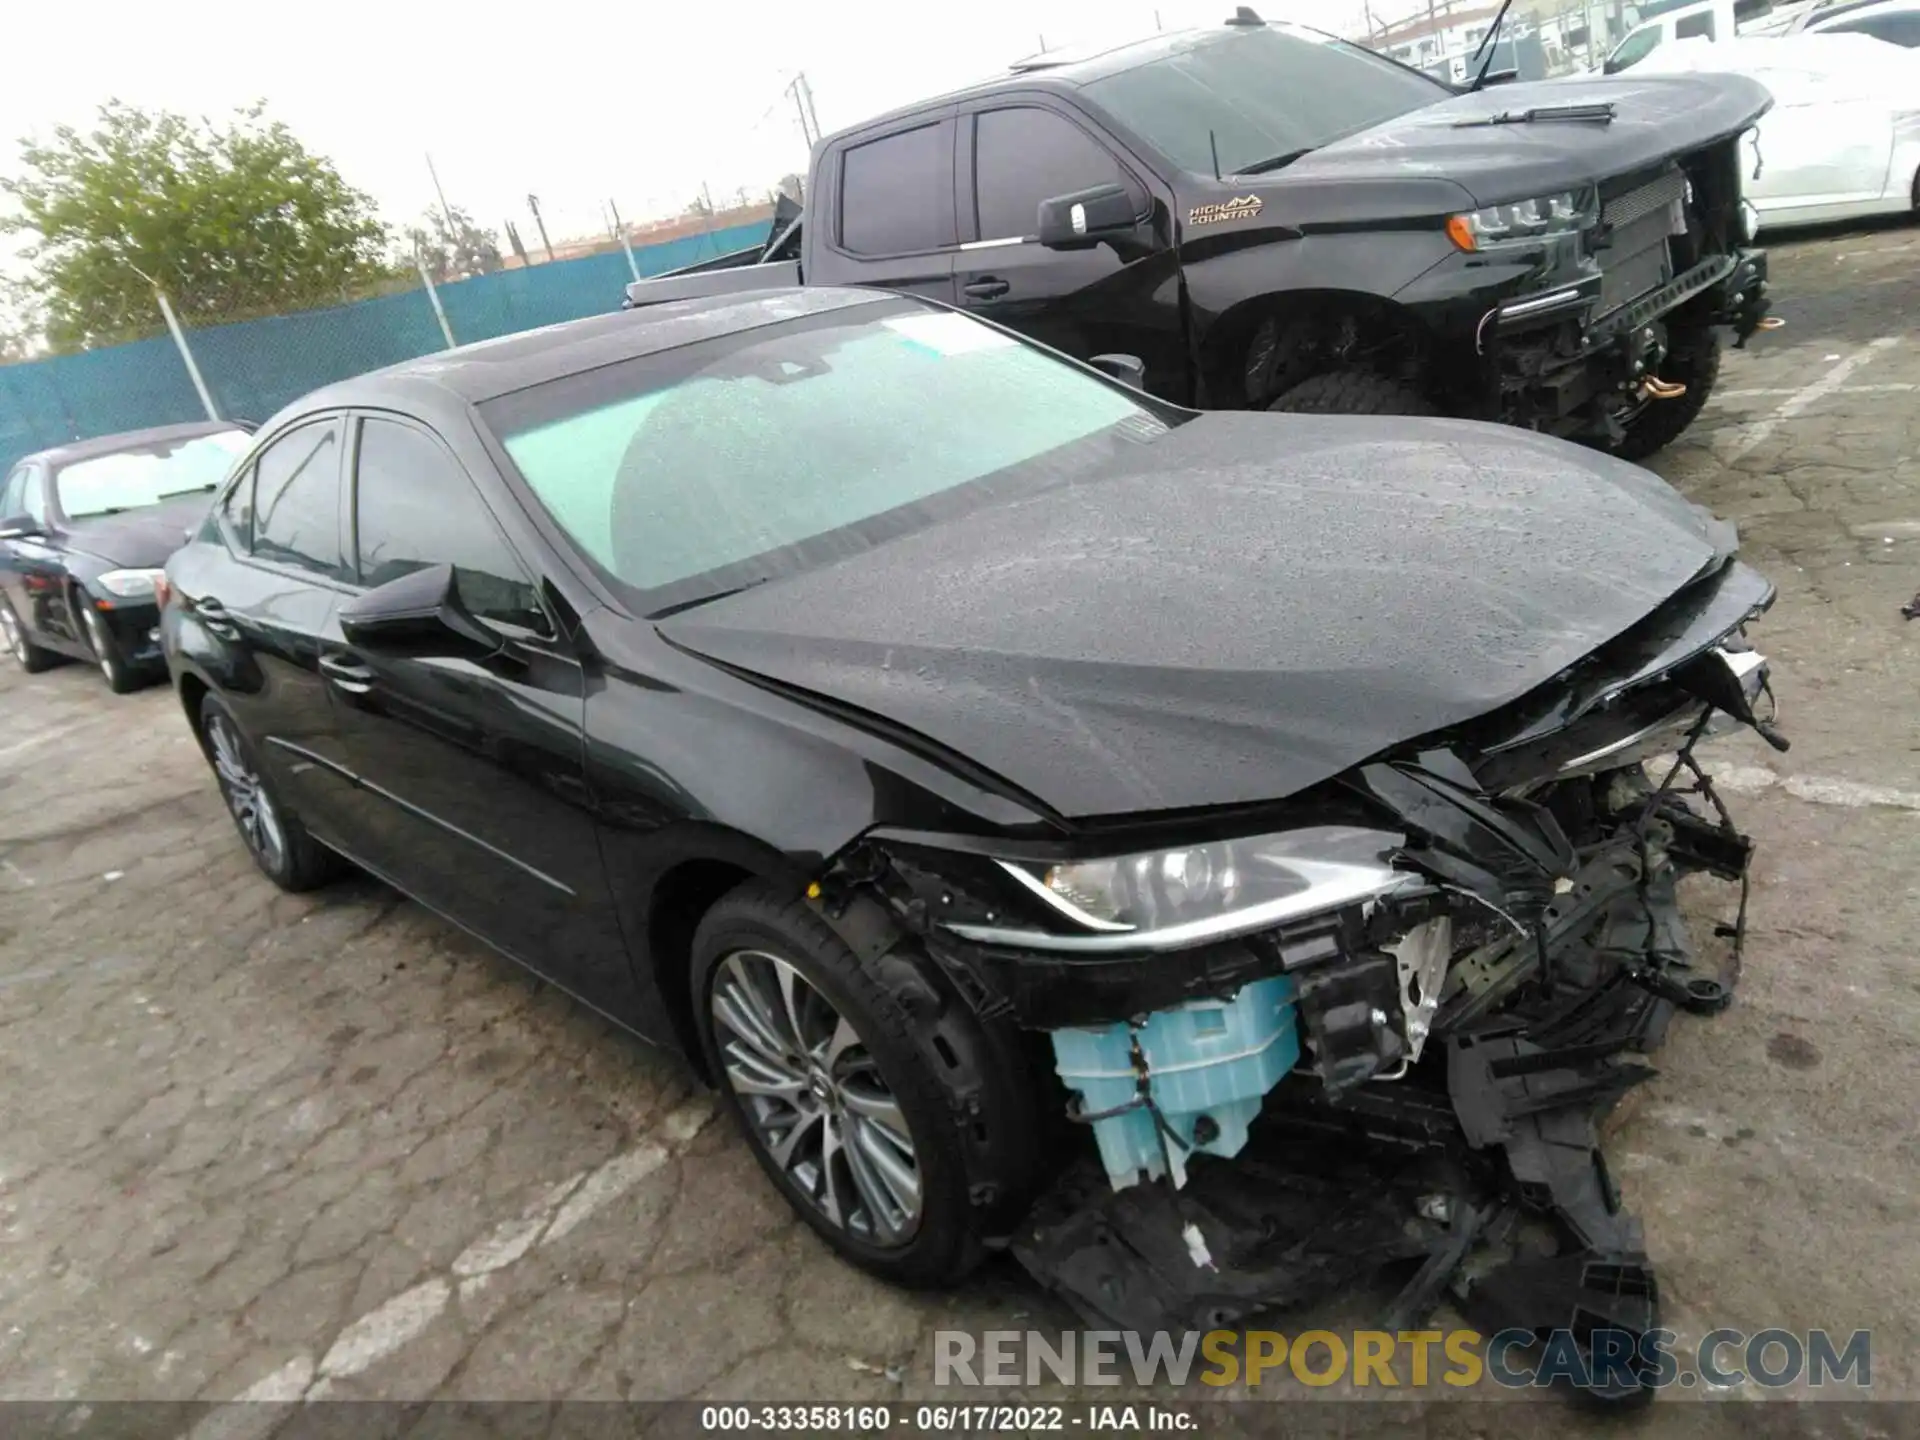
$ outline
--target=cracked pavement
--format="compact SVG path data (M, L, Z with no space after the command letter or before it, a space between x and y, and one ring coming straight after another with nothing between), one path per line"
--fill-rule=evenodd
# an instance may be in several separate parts
M169 689L115 699L85 667L28 678L9 665L0 681L0 1399L517 1398L919 1399L931 1395L935 1329L1073 1329L1071 1319L1004 1262L947 1296L896 1292L839 1263L793 1218L686 1072L386 889L358 879L305 898L278 894L247 861ZM1609 1154L1660 1268L1669 1323L1693 1340L1714 1326L1874 1329L1874 1392L1920 1399L1912 1293L1920 1276L1920 1151L1911 1108L1920 1087L1920 993L1910 942L1920 920L1920 749L1914 708L1920 629L1898 615L1920 582L1920 234L1910 225L1772 242L1776 309L1790 324L1727 358L1720 397L1654 468L1742 527L1748 555L1781 589L1755 640L1773 658L1790 754L1744 739L1711 752L1759 849L1746 973L1735 1007L1719 1020L1677 1022L1660 1070L1619 1115ZM1368 1324L1372 1296L1274 1317L1275 1329ZM1261 1399L1305 1394L1290 1382L1261 1386ZM1595 1423L1570 1410L1555 1421L1579 1432Z

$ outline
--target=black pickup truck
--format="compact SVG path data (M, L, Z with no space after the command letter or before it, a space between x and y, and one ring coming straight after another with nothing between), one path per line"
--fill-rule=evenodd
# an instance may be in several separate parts
M784 210L763 246L628 287L627 306L799 283L887 287L963 307L1190 406L1344 413L1442 414L1505 421L1643 458L1674 438L1699 414L1719 373L1721 326L1743 343L1768 310L1765 253L1750 246L1753 213L1742 199L1737 140L1772 103L1757 83L1732 75L1616 77L1458 88L1317 31L1262 20L1244 7L1228 22L1075 57L1047 55L986 83L912 106L822 139L813 151L806 217Z

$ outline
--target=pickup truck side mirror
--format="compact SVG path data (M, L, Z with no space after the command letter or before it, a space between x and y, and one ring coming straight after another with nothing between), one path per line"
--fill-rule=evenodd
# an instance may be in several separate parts
M458 596L453 566L443 564L414 571L374 588L340 606L339 621L345 640L370 652L400 655L446 653L450 647L469 653L491 654L502 648L503 639L468 611Z
M9 540L35 537L44 533L42 525L26 514L21 514L0 519L0 540Z
M1042 246L1058 250L1090 249L1101 241L1132 233L1136 223L1134 199L1122 185L1107 184L1044 200L1038 206L1037 240Z
M1118 353L1109 353L1090 357L1087 363L1100 372L1137 390L1145 390L1145 366L1142 359L1134 355Z

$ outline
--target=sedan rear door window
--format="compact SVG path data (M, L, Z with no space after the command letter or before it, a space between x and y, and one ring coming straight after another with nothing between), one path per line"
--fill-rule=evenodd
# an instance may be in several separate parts
M336 581L350 578L340 542L340 463L337 425L332 420L298 428L269 445L256 462L252 521L252 552L256 558L301 569Z

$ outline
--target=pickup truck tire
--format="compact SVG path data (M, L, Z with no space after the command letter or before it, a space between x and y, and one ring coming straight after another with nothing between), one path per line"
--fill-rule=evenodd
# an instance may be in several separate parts
M1284 391L1266 407L1275 413L1432 416L1441 413L1424 395L1402 382L1373 370L1347 368L1313 376Z
M1686 394L1668 401L1649 401L1625 425L1625 435L1618 443L1602 447L1621 459L1637 462L1648 458L1677 438L1698 418L1711 396L1718 379L1722 352L1717 333L1705 327L1677 338L1665 364L1661 366L1662 378L1687 385Z

